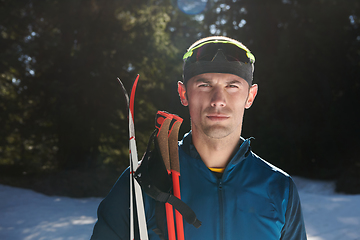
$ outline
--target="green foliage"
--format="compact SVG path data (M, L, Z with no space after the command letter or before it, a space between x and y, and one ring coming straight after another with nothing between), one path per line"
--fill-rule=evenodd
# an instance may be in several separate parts
M7 111L2 111L1 125L5 126L0 151L2 164L9 163L24 165L36 168L55 168L63 169L93 167L106 163L124 168L128 160L128 151L123 146L127 146L128 136L125 101L115 77L120 77L130 90L131 84L137 73L141 75L136 105L136 120L139 137L139 151L144 151L153 123L149 123L149 115L153 116L157 109L147 94L159 85L169 80L166 75L172 72L172 66L165 66L167 62L176 56L176 48L172 45L166 27L170 19L167 13L172 6L164 4L158 5L141 1L124 2L80 1L30 1L16 6L7 0L1 9L3 18L1 26L2 36L1 41L5 43L2 55L1 75L2 97L1 107ZM167 90L162 88L159 92L163 93Z
M191 43L200 38L211 35L226 35L241 41L252 50L256 58L255 83L259 83L259 93L253 107L246 113L243 132L244 137L254 136L253 149L262 157L292 173L327 178L338 176L341 169L348 169L358 163L356 151L359 141L359 120L355 104L359 102L360 50L360 5L357 0L339 1L310 0L304 1L282 0L209 0L206 10L198 15L190 16L179 11L173 1L140 0L124 1L37 0L18 2L7 0L0 5L0 100L0 164L11 164L36 169L80 169L104 166L113 166L123 169L128 165L128 130L125 101L115 77L120 77L129 91L136 74L140 74L135 106L135 121L139 155L145 151L149 135L154 128L154 116L158 109L177 113L185 119L180 134L190 130L187 108L181 106L177 96L176 81L181 80L182 56Z

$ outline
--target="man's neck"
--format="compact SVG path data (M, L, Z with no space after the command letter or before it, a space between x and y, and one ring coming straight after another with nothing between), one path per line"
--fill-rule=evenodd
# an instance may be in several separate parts
M235 133L228 136L220 139L210 138L205 135L196 133L197 132L192 132L192 142L200 156L205 165L210 168L225 168L239 147L241 141L240 138L240 133L237 134Z

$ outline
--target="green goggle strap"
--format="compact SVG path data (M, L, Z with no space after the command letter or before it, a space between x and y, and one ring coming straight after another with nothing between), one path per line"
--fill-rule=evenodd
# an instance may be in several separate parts
M213 41L208 41L200 44L188 50L189 51L185 53L183 57L183 60L185 60L192 56L194 50L201 47L206 44L211 43L221 43L232 44L236 46L245 51L248 58L253 62L250 63L254 63L255 62L255 58L253 54L249 51L239 44L230 41L220 40L215 40Z

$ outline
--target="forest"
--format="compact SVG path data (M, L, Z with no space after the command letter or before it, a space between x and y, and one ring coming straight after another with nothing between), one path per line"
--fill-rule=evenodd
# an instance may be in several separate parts
M184 119L178 139L191 128L188 109L180 104L176 82L182 79L182 56L191 44L202 37L222 35L237 39L246 45L256 57L254 83L259 84L259 92L254 104L245 114L242 134L244 138L254 137L252 150L267 161L292 175L316 179L332 179L337 181L337 192L360 193L360 155L357 151L360 146L360 111L360 2L356 0L201 0L114 0L110 1L90 0L30 0L22 1L0 0L0 184L31 188L49 195L57 194L77 197L104 196L129 163L127 105L117 78L121 79L129 91L136 76L140 74L135 100L135 126L139 158L145 152L149 137L155 127L154 119L158 109L177 114Z

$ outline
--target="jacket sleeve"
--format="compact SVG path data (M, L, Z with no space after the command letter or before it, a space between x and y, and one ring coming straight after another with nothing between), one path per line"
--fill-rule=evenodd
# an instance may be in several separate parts
M281 232L281 240L306 240L307 238L306 234L305 225L302 213L300 200L298 192L294 183L292 179L290 179L288 204L285 216L285 224Z
M98 218L97 222L94 227L92 236L90 240L118 240L129 239L129 200L129 169L127 169L120 177L110 192L106 197L100 204L98 208L97 214Z

